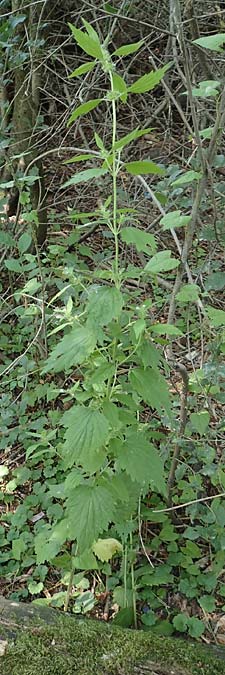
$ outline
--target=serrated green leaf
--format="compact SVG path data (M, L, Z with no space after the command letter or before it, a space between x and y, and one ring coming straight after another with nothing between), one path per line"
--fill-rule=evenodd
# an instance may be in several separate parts
M124 45L114 51L112 55L115 56L126 56L130 54L134 53L139 50L144 43L144 40L141 40L135 43L129 43L131 44Z
M217 309L213 308L215 307L208 306L207 305L206 309L209 319L213 327L216 327L225 326L225 311Z
M206 290L223 290L225 287L225 272L216 272L209 274L205 281L205 286Z
M165 250L157 253L152 257L145 267L144 271L151 274L157 274L174 269L180 265L180 261L174 258L171 258L171 250Z
M116 467L120 470L125 470L134 482L136 481L145 486L152 485L157 490L165 496L167 493L162 460L153 446L140 432L131 434L123 443L118 442L118 447L119 455L116 461Z
M98 42L83 31L74 27L71 23L68 24L77 43L87 54L95 58L102 60L103 54L100 42L99 40Z
M70 164L78 162L85 161L91 159L93 159L93 155L89 154L84 154L80 155L76 155L69 159L64 161L63 164Z
M96 556L103 562L107 562L117 553L122 553L123 549L123 547L121 543L116 539L111 538L103 539L99 538L93 547L93 550Z
M195 284L185 284L181 289L176 295L176 299L177 301L182 303L195 302L199 299L200 288Z
M98 34L90 23L82 17L82 22L88 34L96 43L100 45L100 42Z
M8 247L12 247L15 246L15 241L11 235L7 232L3 230L0 230L0 244Z
M70 535L69 524L68 520L63 519L52 529L48 526L43 526L42 528L35 537L34 541L36 557L37 557L37 564L41 564L47 561L51 561L60 551L62 546L67 539L70 539Z
M198 45L201 47L214 51L220 52L224 52L225 38L225 33L218 33L216 34L207 36L199 38L193 41L193 43Z
M116 150L120 150L134 140L143 136L144 135L148 134L149 132L153 130L153 128L148 128L140 130L138 128L127 134L117 141L115 142L114 147Z
M114 319L118 319L121 313L123 305L123 297L120 291L114 287L106 286L98 286L96 285L90 289L90 293L89 298L87 305L87 311L89 319L98 325L102 326L107 325Z
M183 185L191 183L196 180L198 180L202 177L202 173L201 172L197 172L193 170L189 170L191 171L186 171L183 175L178 177L175 181L172 182L172 185L175 186Z
M121 98L122 102L126 102L127 98L127 87L126 83L122 77L117 73L113 73L112 79L113 81L113 92L119 95L119 98Z
M103 99L100 98L96 99L90 100L82 104L75 109L71 115L67 123L67 127L69 127L73 121L74 122L79 117L84 115L88 113L90 111L97 107L102 100Z
M30 594L33 595L41 593L42 589L43 591L44 586L43 582L38 582L32 581L28 583L28 589Z
M86 470L91 473L101 466L106 453L102 449L108 439L109 433L109 425L108 421L103 414L96 410L82 406L74 406L64 414L62 420L63 425L67 428L65 435L65 443L63 447L63 458L64 466L68 468L75 464L80 464Z
M76 174L67 181L61 186L60 185L60 189L64 189L66 187L84 182L84 183L94 178L98 178L103 175L107 173L107 169L105 168L95 168L91 169L88 169L80 172Z
M186 632L188 624L188 618L186 614L180 613L181 614L177 614L173 619L173 624L176 630L180 632Z
M93 331L87 325L81 326L77 325L66 335L62 338L58 344L54 347L47 360L43 372L44 373L51 371L58 372L62 370L68 370L70 367L84 362L92 352L96 345L96 337Z
M129 378L134 389L141 397L141 398L153 408L161 412L163 408L170 415L170 400L169 393L166 381L159 371L155 368L148 368L145 370L141 368L135 368L130 372Z
M70 73L69 78L78 77L88 72L92 71L96 64L96 61L90 61L92 62L87 62L83 64Z
M198 432L201 436L205 434L209 424L210 418L209 412L207 410L203 410L198 413L191 413L190 417L190 421L192 426L194 430Z
M160 222L163 226L163 231L167 230L185 226L190 222L191 218L191 216L182 215L180 210L176 210L178 211L172 211L168 213L162 218Z
M199 603L203 611L211 613L212 612L214 612L216 607L215 598L211 596L207 595L202 595L198 600Z
M23 554L26 550L26 546L24 541L21 537L17 539L13 539L12 544L12 555L15 560L19 561L21 558L22 552Z
M163 175L165 174L165 170L153 162L148 160L145 160L141 161L136 161L130 162L125 164L126 170L133 175L150 174Z
M169 68L171 67L172 63L168 63L163 67L155 71L152 71L146 74L134 82L134 84L129 87L128 90L131 93L138 93L136 94L144 93L153 89L162 79Z
M199 638L203 633L205 629L205 625L204 625L203 621L200 620L194 617L189 617L188 620L188 632L191 637L195 638Z
M175 337L184 335L180 329L179 329L175 326L171 324L167 324L160 323L151 325L150 329L155 333L161 335L170 335Z
M79 552L80 553L90 548L97 539L102 531L107 530L108 524L113 520L114 512L114 501L110 492L104 487L96 485L92 486L86 485L81 485L74 490L67 502L67 515L70 523L71 531L73 538L77 540Z
M123 227L120 233L122 241L126 242L128 244L133 244L137 247L137 251L141 251L145 252L149 254L149 251L154 252L156 248L155 238L152 234L138 228L132 227Z
M99 135L98 135L96 131L94 134L95 141L97 146L102 152L106 152L103 141L102 140Z

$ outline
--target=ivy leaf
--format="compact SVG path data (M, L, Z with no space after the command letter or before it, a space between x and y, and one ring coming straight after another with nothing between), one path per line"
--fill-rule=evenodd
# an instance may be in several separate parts
M67 469L74 464L81 464L85 470L91 473L97 469L102 463L106 453L100 451L108 439L109 431L109 423L102 413L96 410L82 406L74 406L64 414L62 420L63 424L67 429L65 436L66 441L63 447L64 455L64 464Z
M169 393L166 381L159 371L156 369L148 368L145 370L141 368L134 368L131 372L129 378L133 388L145 402L149 404L154 409L160 412L164 409L170 415L170 400Z
M154 275L160 273L171 270L179 266L180 261L174 258L171 258L171 250L165 250L159 252L155 254L145 266L144 271Z
M123 305L123 297L121 293L117 288L108 286L101 286L95 285L90 289L89 294L90 292L89 299L87 305L87 309L88 317L95 323L101 326L107 325L114 319L118 319L121 313Z
M126 169L129 173L133 175L146 174L153 174L162 175L166 174L164 169L153 162L148 160L139 160L137 161L130 162L125 164Z
M103 168L92 168L94 169L89 169L82 171L78 173L73 176L61 186L60 185L60 189L83 182L85 183L94 178L97 178L107 173L107 169Z
M121 239L128 244L134 244L138 251L142 251L149 254L149 251L154 252L156 247L154 235L138 228L132 227L124 227L121 231Z
M123 443L118 442L118 447L119 455L116 461L116 469L125 470L132 479L134 481L136 481L143 485L148 485L153 484L156 489L165 496L167 494L166 485L164 478L163 464L160 457L152 444L148 442L146 438L140 432L131 434Z
M90 100L82 104L75 109L72 113L67 123L67 127L71 125L71 123L75 121L77 118L86 114L90 111L97 107L98 105L102 100L103 99L100 98L96 99Z
M93 351L96 345L96 337L92 330L86 325L82 326L74 326L70 332L62 338L60 342L54 347L47 360L44 368L42 372L45 373L50 371L59 372L62 370L67 370L72 366L83 363Z
M105 539L103 539L99 538L93 547L93 550L96 556L103 562L107 562L117 553L122 553L123 549L123 547L121 543L116 539L111 538Z
M139 78L136 82L127 89L131 93L144 93L153 89L161 80L164 76L168 69L171 67L172 63L168 63L163 67L155 71L152 71Z
M98 538L100 533L108 528L108 524L113 520L114 512L114 501L110 492L104 487L96 485L92 486L88 485L81 485L75 489L67 501L67 516L69 520L73 538L77 540L79 551L80 554L85 550L90 548Z
M114 51L112 55L115 56L126 56L135 52L139 50L144 43L144 40L141 40L138 42L125 45L124 45Z

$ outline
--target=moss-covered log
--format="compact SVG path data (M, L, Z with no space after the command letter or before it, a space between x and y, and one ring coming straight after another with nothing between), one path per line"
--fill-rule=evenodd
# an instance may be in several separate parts
M0 647L3 654L0 658L0 675L7 675L81 675L218 675L225 674L225 661L223 655L212 655L209 650L198 645L170 638L161 638L148 632L128 630L91 620L61 614L56 610L11 602L0 597Z

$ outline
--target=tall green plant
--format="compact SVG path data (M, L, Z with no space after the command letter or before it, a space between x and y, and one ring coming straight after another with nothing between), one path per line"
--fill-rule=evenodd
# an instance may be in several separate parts
M150 160L128 162L122 158L124 147L150 130L137 128L121 138L117 135L117 106L126 102L128 96L152 90L161 80L169 65L144 75L129 86L116 70L116 58L136 52L142 43L123 46L110 55L105 43L101 45L97 32L84 20L85 31L70 26L77 43L93 60L77 68L70 77L78 77L100 65L109 82L109 90L104 98L90 100L76 108L71 115L69 125L101 104L111 108L112 130L110 147L106 148L98 133L94 134L97 151L98 164L76 173L65 183L64 187L95 180L107 174L111 176L112 192L103 205L100 214L114 237L114 257L110 270L95 270L88 281L76 276L72 269L64 271L71 284L71 295L63 317L61 327L66 327L65 335L57 343L47 359L43 372L59 372L72 373L76 367L80 380L71 390L72 407L62 415L61 423L64 429L64 437L58 448L60 466L66 476L61 495L65 502L64 518L51 529L47 525L41 528L36 537L36 552L39 563L54 558L66 541L75 542L78 556L101 549L100 534L106 539L111 529L124 541L131 534L127 524L132 517L135 528L139 498L151 490L166 497L167 490L162 459L154 442L154 426L146 421L143 413L147 407L169 417L171 413L170 396L166 380L161 370L166 366L157 344L149 310L151 304L149 300L137 306L136 296L126 287L126 281L132 274L132 270L126 270L120 260L119 242L123 241L145 253L149 259L144 269L136 268L133 272L139 279L143 274L149 281L156 279L156 275L176 268L180 261L171 257L171 250L157 252L154 236L128 223L135 217L131 209L118 208L118 177L121 170L135 176L140 173L162 175L163 169ZM74 163L84 158L82 154L73 158ZM76 307L72 304L76 294Z

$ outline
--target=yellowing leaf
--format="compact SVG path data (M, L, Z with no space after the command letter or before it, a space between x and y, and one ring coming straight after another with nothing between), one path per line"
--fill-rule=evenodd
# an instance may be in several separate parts
M121 553L123 550L122 544L116 539L110 538L106 539L98 539L96 543L94 544L93 549L93 550L95 554L102 562L106 561L106 562L110 560L116 553Z

